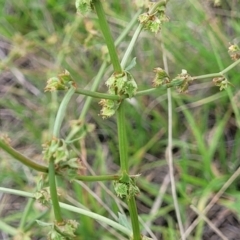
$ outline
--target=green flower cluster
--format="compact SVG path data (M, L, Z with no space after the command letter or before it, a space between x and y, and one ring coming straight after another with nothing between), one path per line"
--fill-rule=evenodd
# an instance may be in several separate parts
M133 77L129 72L125 71L119 74L114 73L106 82L106 84L108 87L108 91L110 94L127 97L131 98L132 97L136 94L137 90L137 85ZM113 116L119 107L121 103L121 101L112 100L108 99L102 99L99 103L102 107L100 114L103 118L107 118Z

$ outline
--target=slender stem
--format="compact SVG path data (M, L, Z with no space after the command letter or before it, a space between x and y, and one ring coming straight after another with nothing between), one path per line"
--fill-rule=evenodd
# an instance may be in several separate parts
M176 189L176 184L174 174L174 169L173 154L172 150L173 146L173 117L172 110L173 112L172 101L172 96L171 89L169 88L167 89L168 107L168 144L166 152L167 152L169 172L170 180L171 184L171 188L174 206L175 212L177 219L178 224L180 231L180 233L182 240L185 240L184 235L184 230L180 213L179 206ZM166 71L168 75L168 65L166 53L165 49L163 44L162 43L163 57L164 68Z
M133 240L139 240L143 239L141 237L139 225L138 216L137 208L135 199L134 195L133 197L132 195L128 201L129 210L131 218L132 227L133 231L133 238L134 236Z
M50 192L53 208L56 221L59 223L63 222L63 219L61 214L61 210L59 204L57 190L55 175L55 167L54 160L55 160L52 156L49 160L49 164L48 171ZM68 104L75 91L75 87L71 87L68 91L66 95L64 97L59 107L57 115L55 121L53 131L53 136L57 138L59 138L60 132L60 130L65 114Z
M46 173L48 172L48 168L47 167L36 163L32 161L28 158L23 155L11 147L1 139L0 140L0 148L1 148L6 152L19 161L25 165L29 167L38 171Z
M71 98L75 92L75 87L71 87L66 94L63 99L59 107L55 121L53 129L53 136L57 138L59 137L60 131L61 126L63 121L68 104Z
M83 89L78 89L74 92L76 93L89 96L92 97L102 99L118 100L121 100L121 97L120 96L108 94L96 92Z
M120 161L122 176L122 180L126 180L129 179L128 158L128 151L127 134L126 129L125 108L125 103L123 100L117 112L117 119L118 133L119 147ZM128 198L128 203L131 220L133 229L133 239L136 240L140 240L141 236L139 226L138 216L137 209L134 196L130 196L129 200Z
M3 231L0 231L5 233L5 234L7 233L13 236L16 236L18 234L18 230L15 228L9 225L1 220L0 221L0 229Z
M147 90L138 91L135 96L136 97L150 94L151 93L158 92L159 90L163 90L174 87L178 86L182 84L183 80L179 79L177 80L176 80L170 83L160 86L156 88L147 89Z
M110 181L119 180L121 176L119 175L98 175L94 176L78 176L73 179L86 182L103 181Z
M223 75L224 74L236 66L240 63L240 59L239 59L233 63L222 71L220 73Z
M84 209L73 206L60 202L59 203L60 207L67 210L84 215L85 215L97 220L98 221L105 223L110 226L120 231L130 237L132 235L132 231L120 224L108 218L104 217L100 215ZM34 194L23 191L11 189L0 187L0 192L3 192L12 194L20 196L34 198Z
M29 199L28 200L28 201L23 213L21 217L21 220L19 225L19 229L22 230L23 230L25 225L27 221L27 218L32 208L34 201L34 200L35 199L31 198Z
M127 140L126 126L125 117L125 103L123 100L117 112L117 120L118 132L119 148L120 160L121 170L123 174L128 174L128 159Z
M101 181L114 181L118 180L123 176L121 175L97 175L95 176L78 176L73 179L76 180L82 181L86 182ZM134 178L136 178L140 176L138 175L129 175L129 177L133 179Z
M63 217L62 219L60 207L58 199L56 183L55 178L55 168L54 159L50 159L49 164L49 180L50 194L53 207L54 213L55 218L58 223L64 222L63 221Z
M24 191L13 189L8 188L0 187L0 192L8 193L11 194L24 197L30 198L34 198L34 194L32 193L31 193Z
M192 77L193 80L199 79L210 78L215 77L222 76L230 70L236 66L240 63L240 59L239 59L233 63L223 70L218 73L207 74L198 76Z
M118 57L117 53L112 36L110 32L109 26L107 22L105 14L100 0L95 0L92 2L95 8L99 21L100 27L104 36L108 49L112 64L113 64L114 71L117 73L121 73L122 71L122 70Z
M35 223L36 225L36 220L38 220L42 219L45 215L49 214L49 210L47 210L42 212L38 215L34 215L34 218L30 218L32 219L26 224L28 225L25 225L23 230L25 231L23 232L27 232L31 230L31 228L32 230Z
M121 65L123 69L125 68L130 55L135 45L139 35L143 27L141 24L139 24L132 38L130 43L129 44L127 49L122 59L121 64Z
M139 35L143 28L143 25L141 24L139 24L134 34L122 59L121 64L122 68L125 69L127 62L135 45ZM159 6L161 6L166 5L167 1L165 0L161 1L160 1L153 5L153 6L149 11L149 15L154 14L154 13Z

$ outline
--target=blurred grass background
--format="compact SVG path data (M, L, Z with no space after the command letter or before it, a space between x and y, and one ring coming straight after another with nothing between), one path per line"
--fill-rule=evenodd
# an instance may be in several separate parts
M66 69L73 75L79 87L89 89L103 61L104 41L94 14L83 17L76 14L74 1L54 0L31 0L8 1L0 0L0 132L8 134L12 141L12 146L37 162L41 162L41 146L49 134L62 94L43 93L47 79ZM194 81L187 94L178 94L173 89L173 123L175 176L180 207L185 229L197 216L190 208L191 202L201 211L239 166L240 149L239 80L240 67L238 66L228 73L229 81L235 86L221 92L209 79ZM153 77L153 67L163 67L162 56L162 42L168 58L169 75L173 78L185 68L192 76L218 72L233 63L227 52L229 43L240 43L240 4L238 0L221 0L221 6L215 6L214 1L178 0L170 0L166 10L170 21L163 26L161 33L155 35L143 30L131 56L137 58L137 65L131 71L137 82L140 89L150 88ZM138 209L144 222L152 221L150 228L157 239L171 240L179 237L169 181L168 170L165 154L167 143L167 101L166 91L134 99L127 106L129 152L130 158L131 174L141 173L138 183L142 193L138 196ZM73 146L75 154L86 160L89 174L108 174L117 172L119 168L117 141L117 129L114 117L103 121L98 115L100 110L97 99L93 101L84 121L95 125L95 130L87 135ZM109 183L68 183L58 180L64 201L77 206L83 205L88 209L116 220L119 212L126 213L124 205L111 192L113 186ZM209 212L207 216L228 239L239 239L239 219L240 209L237 203L240 198L238 181L235 181ZM0 161L0 186L33 191L39 174L23 166L1 150ZM114 38L117 38L137 11L133 2L128 1L103 2ZM73 218L80 222L78 231L79 239L126 239L117 232L86 217L73 215L68 212L63 212L67 218ZM9 225L17 227L27 200L1 193L0 213L1 220ZM62 138L66 137L70 129L70 121L79 117L86 98L76 95L69 106L62 132ZM216 233L202 221L190 235L188 239L219 239ZM45 230L34 224L30 230L32 239L46 239ZM135 29L118 46L119 56L122 57ZM37 218L43 209L35 203L28 220ZM105 81L112 72L108 67L98 91L106 91ZM0 239L11 239L6 232L0 230ZM148 214L159 199L160 203L152 215ZM51 218L48 213L42 220Z

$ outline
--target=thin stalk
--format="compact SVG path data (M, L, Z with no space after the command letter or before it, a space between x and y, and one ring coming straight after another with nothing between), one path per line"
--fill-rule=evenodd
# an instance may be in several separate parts
M95 0L92 2L94 6L99 20L99 24L105 39L108 49L111 60L114 70L114 72L119 73L123 72L122 71L122 70L118 57L117 53L112 36L110 30L109 26L107 22L105 14L100 0Z
M240 63L240 59L239 59L233 63L223 70L218 73L207 74L198 76L192 77L193 80L199 79L210 78L215 77L222 76L236 66Z
M181 79L174 81L174 82L163 85L156 88L151 88L146 90L138 91L135 95L134 97L142 96L147 95L152 93L157 92L160 90L164 90L170 88L178 86L182 84L183 80L179 80Z
M42 219L45 215L49 214L49 210L45 210L47 211L42 212L38 215L31 219L28 223L24 228L24 230L23 228L24 232L27 232L31 230L36 223L36 220L38 220Z
M55 175L55 167L54 160L55 160L52 156L49 160L49 164L48 171L50 192L53 208L56 221L59 223L63 222L63 219L61 214L61 210L59 204L57 190ZM71 87L67 93L64 97L59 107L54 126L53 131L53 136L57 138L59 138L60 133L60 129L64 118L67 107L68 104L75 91L75 87Z
M179 205L176 190L176 185L174 175L174 170L173 155L172 151L173 145L173 124L172 105L172 99L171 88L167 89L168 107L168 141L167 154L168 160L169 174L170 178L172 195L174 206L176 216L182 240L185 240L184 234L184 230L180 213ZM168 75L168 67L167 58L165 53L165 49L162 43L163 57L164 68L166 71Z
M124 69L126 66L128 60L135 45L139 35L143 28L143 25L141 24L139 24L134 34L122 59L121 64L122 69ZM167 5L166 4L166 0L162 1L160 1L153 5L153 6L149 11L149 15L154 14L154 13L159 6Z
M110 226L120 231L130 237L132 235L132 231L120 224L108 218L104 217L100 215L84 209L73 206L60 202L60 207L67 210L84 215L85 215L97 220L97 221L105 223ZM3 192L12 194L20 196L34 198L34 194L23 191L11 189L0 187L0 192Z
M92 97L100 99L104 99L117 100L121 100L121 97L117 95L108 94L96 92L95 91L91 91L83 89L76 89L75 92L76 93Z
M128 174L128 162L127 137L126 129L125 114L125 103L123 100L117 112L117 122L118 132L119 150L120 158L121 172L124 174Z
M27 217L28 217L30 211L31 211L34 201L35 200L31 198L29 199L28 200L27 204L25 208L22 216L21 219L19 226L19 230L20 228L21 230L25 228L24 227L27 221Z
M19 161L30 168L31 168L37 171L46 173L48 172L48 168L47 167L36 163L32 161L28 158L23 155L11 147L1 139L0 140L0 148L1 148L6 152Z
M129 178L128 159L128 151L127 134L126 129L125 108L125 103L123 100L117 112L117 116L118 136L119 146L120 162L121 170L123 178ZM137 209L134 196L132 196L128 199L128 203L131 220L133 229L133 240L140 240L141 238L140 230L139 226L138 215Z
M55 219L56 219L57 223L59 223L63 222L63 218L62 217L59 203L58 199L56 183L55 178L55 168L54 159L50 159L49 164L49 180L50 194L53 207Z
M73 179L76 180L87 182L102 181L115 181L120 179L121 177L121 175L98 175L94 176L78 176ZM130 176L133 177L135 176Z
M7 224L1 220L0 221L0 228L2 231L3 232L6 234L7 233L13 236L17 235L19 233L17 229Z
M129 44L127 49L123 57L121 63L121 67L124 69L125 68L130 55L135 45L139 35L143 27L141 24L139 24L132 38L130 43Z
M140 232L138 216L137 208L135 198L136 197L132 196L128 199L128 205L131 218L132 227L133 231L133 240L141 240L142 238Z
M85 182L103 181L114 181L118 180L123 176L119 175L97 175L95 176L78 176L73 179L76 180L77 180ZM129 176L131 179L136 178L140 175L129 175Z
M64 97L59 107L55 121L53 129L53 136L57 138L59 137L60 131L61 126L63 121L68 104L71 98L75 92L76 88L72 86L68 91Z

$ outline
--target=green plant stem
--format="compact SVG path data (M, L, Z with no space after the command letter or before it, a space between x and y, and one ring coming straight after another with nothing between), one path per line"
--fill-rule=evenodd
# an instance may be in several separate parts
M90 217L97 220L97 221L105 223L110 226L120 231L128 236L130 236L132 235L132 231L120 224L108 218L104 217L100 215L87 210L83 209L60 202L59 204L61 208L77 213L79 213ZM0 192L3 192L12 194L20 196L34 198L34 194L23 191L11 189L0 187Z
M128 174L128 159L127 140L126 124L125 119L125 103L123 100L117 112L117 118L118 134L119 148L120 160L121 170L122 174Z
M84 95L93 97L102 99L119 100L117 101L122 100L128 98L126 95L118 96L119 95L106 94L102 93L94 92L87 90L86 90L79 89L75 90L75 93L83 94ZM134 97L146 95L150 93L156 92L160 90L165 90L165 89L181 85L183 81L184 80L178 80L174 81L174 82L163 85L156 88L151 88L146 90L138 91Z
M139 35L143 27L141 24L139 24L132 38L130 43L129 44L127 49L122 59L121 63L121 67L124 69L125 69L127 62L132 51L135 45Z
M143 239L141 237L139 225L138 216L137 208L135 200L135 198L136 197L132 196L128 199L128 205L131 218L132 227L133 231L133 240L139 240Z
M135 45L139 35L143 28L143 25L141 24L139 24L134 34L122 59L121 64L122 69L125 69L127 62ZM149 15L155 14L154 13L158 7L166 5L167 1L165 0L164 1L160 1L153 5L153 6L149 11Z
M58 199L56 183L55 178L55 168L54 159L50 159L49 164L49 180L50 194L53 207L55 219L56 219L57 223L59 223L63 222L63 219L61 215L61 212Z
M105 39L109 53L114 70L115 73L121 73L122 71L122 70L118 57L117 53L112 36L107 22L103 8L100 0L93 0L92 2L94 6L99 20L99 24Z
M236 66L240 63L240 59L239 59L233 63L223 70L218 73L207 74L198 76L192 77L193 80L199 79L210 78L215 77L222 76Z
M65 114L68 104L71 98L75 92L76 88L72 86L68 91L64 97L59 107L55 121L53 129L53 136L57 138L59 138L60 130Z
M97 175L95 176L78 176L73 179L76 180L87 182L102 181L114 181L118 180L123 176L119 175ZM135 178L139 177L139 175L129 175L130 178Z
M74 92L76 93L89 96L92 97L102 99L118 100L121 100L121 97L117 95L108 94L96 92L82 89L78 89Z
M122 175L121 181L129 181L128 153L128 149L127 136L126 128L125 109L125 101L123 100L118 110L117 111L117 116L118 136L119 145L120 163ZM139 226L138 215L134 196L130 196L129 200L128 198L128 203L131 220L133 229L133 240L140 240L141 236Z
M2 231L2 232L10 234L10 235L14 236L18 234L18 230L15 228L7 224L1 220L0 221L0 228Z
M179 80L176 80L173 82L160 86L156 88L151 88L146 90L138 91L135 96L136 97L150 94L156 92L160 91L158 90L163 90L174 87L178 86L182 84L183 80L177 79Z
M27 204L25 208L22 216L21 219L19 226L19 229L23 230L25 225L27 221L27 217L28 217L30 211L31 211L34 201L35 200L31 198L30 200L29 198Z
M78 176L73 179L77 180L87 182L104 181L112 181L117 180L122 176L118 175L98 175L94 176Z
M24 230L23 228L24 232L26 232L30 231L37 222L35 221L38 220L42 219L45 215L49 214L49 210L45 210L47 211L42 212L38 215L31 219L24 228Z
M28 158L23 155L11 147L1 139L0 140L0 148L1 148L6 152L19 161L25 165L35 170L46 173L48 172L48 168L47 167L36 163L32 161Z
M54 162L55 160L52 156L49 160L49 164L48 171L49 181L50 193L54 212L55 218L57 222L58 223L62 223L63 219L61 214L61 210L59 204L57 191L55 175L55 164ZM55 121L53 129L53 136L57 138L59 138L60 132L60 130L65 114L68 104L75 91L75 87L72 86L64 97L59 107Z

